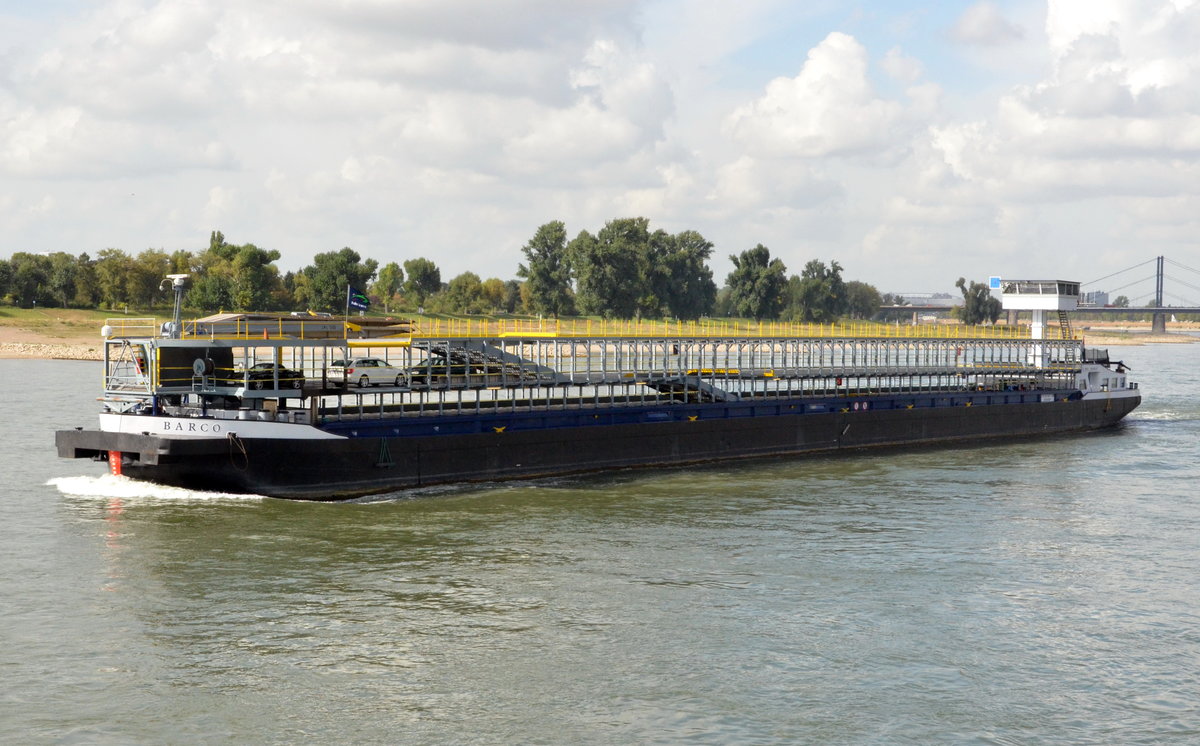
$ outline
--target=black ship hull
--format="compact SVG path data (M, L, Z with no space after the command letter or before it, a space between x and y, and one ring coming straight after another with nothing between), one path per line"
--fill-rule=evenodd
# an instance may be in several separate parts
M1098 429L1116 424L1141 401L1138 395L1084 398L1076 392L1059 391L996 400L996 395L964 394L924 403L919 400L858 398L815 405L809 400L775 400L768 404L716 403L665 408L601 412L576 412L569 421L543 415L422 418L419 428L397 434L391 423L372 432L372 422L358 422L345 438L312 440L273 438L178 439L148 434L122 434L87 430L59 431L57 440L60 456L106 458L110 450L127 454L122 473L131 478L188 488L312 500L333 500L436 484L517 479L634 467L664 466L744 458L825 453L847 449L960 442L990 438L1015 438ZM473 432L460 431L467 422Z

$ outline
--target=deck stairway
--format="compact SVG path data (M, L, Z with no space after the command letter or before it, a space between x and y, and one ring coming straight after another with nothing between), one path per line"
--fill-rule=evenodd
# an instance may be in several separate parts
M1067 340L1072 339L1073 334L1071 326L1068 312L1064 310L1059 310L1058 314L1061 339Z

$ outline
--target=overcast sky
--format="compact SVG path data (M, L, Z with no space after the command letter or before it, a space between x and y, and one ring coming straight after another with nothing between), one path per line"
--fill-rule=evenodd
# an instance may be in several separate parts
M762 243L797 273L809 259L838 260L846 278L870 282L883 291L946 291L959 276L1093 280L1161 254L1194 267L1200 263L1200 0L1070 0L991 2L725 0L0 0L0 257L14 252L202 249L215 228L231 241L280 250L283 270L302 268L316 253L348 246L383 263L426 255L441 266L444 280L469 269L484 277L513 278L524 244L545 221L562 220L571 236L617 217L643 216L669 233L694 228L716 244L712 265L719 284L731 269L728 256Z

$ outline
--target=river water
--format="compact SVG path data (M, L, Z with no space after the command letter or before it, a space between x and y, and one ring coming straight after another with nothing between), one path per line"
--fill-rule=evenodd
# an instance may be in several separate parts
M0 742L79 744L180 743L661 744L1155 744L1200 742L1200 399L1200 344L1114 348L1132 367L1146 400L1124 426L1104 433L973 447L909 450L433 490L341 504L312 504L154 488L106 476L100 463L56 459L52 430L95 423L97 363L0 360L4 539L0 547Z

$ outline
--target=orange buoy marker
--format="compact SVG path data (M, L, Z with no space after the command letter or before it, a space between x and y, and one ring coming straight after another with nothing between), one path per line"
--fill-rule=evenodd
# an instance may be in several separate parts
M115 476L121 476L122 474L121 452L109 450L108 453L108 457L110 473Z

